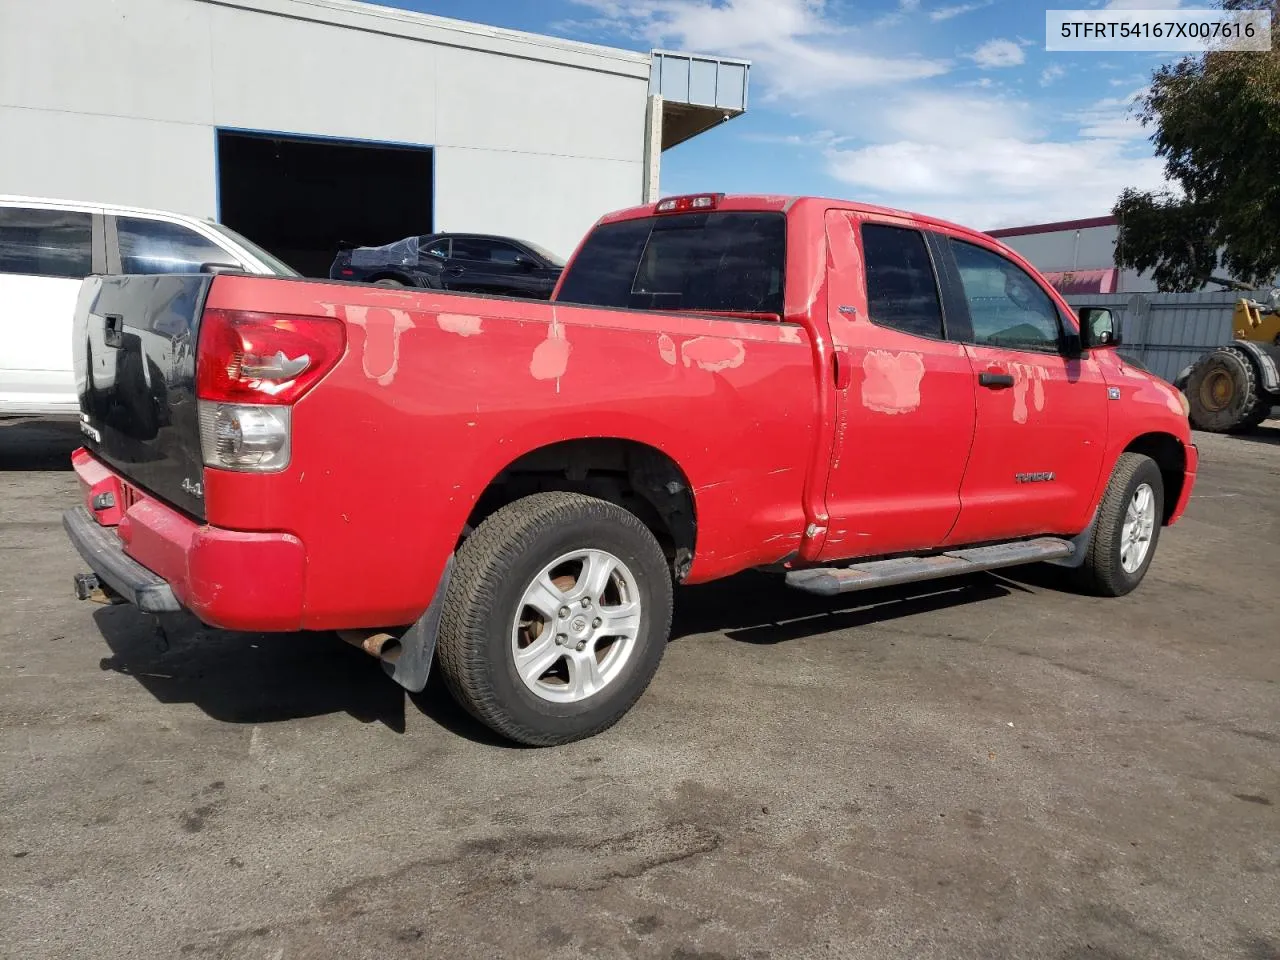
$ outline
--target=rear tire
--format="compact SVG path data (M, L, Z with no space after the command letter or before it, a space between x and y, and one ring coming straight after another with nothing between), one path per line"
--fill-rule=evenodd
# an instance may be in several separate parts
M399 288L406 286L401 282L393 278L381 278L373 282L373 284L378 286Z
M1251 357L1238 347L1224 346L1214 351L1194 368L1187 381L1186 392L1190 407L1190 419L1193 426L1202 430L1221 433L1249 431L1267 418L1271 404L1259 387L1257 370Z
M1076 572L1076 583L1085 591L1099 596L1116 597L1128 594L1138 586L1144 577L1156 552L1163 516L1164 493L1162 476L1156 463L1149 457L1134 453L1123 453L1117 462L1099 507L1092 536L1083 565Z
M507 505L487 518L461 546L444 604L437 647L440 667L451 694L470 714L501 735L525 745L559 745L598 734L620 720L647 688L666 649L672 613L672 581L667 559L652 533L631 513L611 503L575 493L539 493Z

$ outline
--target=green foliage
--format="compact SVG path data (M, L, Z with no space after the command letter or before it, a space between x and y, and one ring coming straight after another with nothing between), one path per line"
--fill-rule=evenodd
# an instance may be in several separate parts
M1271 52L1218 52L1187 58L1159 69L1139 107L1143 124L1156 127L1152 140L1176 191L1152 193L1125 189L1112 211L1121 222L1117 247L1117 264L1130 269L1151 270L1160 290L1193 290L1202 287L1217 266L1217 251L1223 250L1221 267L1236 278L1257 286L1271 283L1280 271L1280 54L1274 40ZM1272 9L1273 32L1280 31L1280 0L1222 0L1227 9Z

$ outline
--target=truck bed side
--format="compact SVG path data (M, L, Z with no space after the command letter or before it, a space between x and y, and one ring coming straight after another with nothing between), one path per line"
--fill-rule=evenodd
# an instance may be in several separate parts
M420 614L479 497L504 469L531 451L577 438L614 438L648 446L671 457L692 489L698 532L691 582L782 559L795 550L806 527L801 499L819 428L810 337L801 327L773 322L670 315L300 281L221 276L211 286L207 308L337 317L348 326L347 351L339 365L293 408L293 460L283 473L263 476L205 469L206 518L220 528L291 533L307 546L304 624L314 628L406 622ZM357 602L350 587L354 570L362 581Z

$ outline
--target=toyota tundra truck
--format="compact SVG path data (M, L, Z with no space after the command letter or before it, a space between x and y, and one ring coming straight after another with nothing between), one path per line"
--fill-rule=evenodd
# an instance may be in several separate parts
M1181 394L1117 356L1118 333L1107 310L1074 311L1025 260L987 235L928 217L832 199L708 194L677 197L602 217L578 247L549 302L238 274L88 277L81 288L73 333L83 446L72 455L83 496L63 524L90 571L76 577L77 595L157 613L186 610L210 627L260 632L332 631L371 654L407 690L422 690L433 664L462 706L502 736L531 745L559 744L603 732L627 712L651 682L668 641L675 588L755 569L774 571L791 587L821 596L1045 561L1078 587L1108 598L1130 593L1149 570L1162 528L1179 520L1193 490L1198 460Z

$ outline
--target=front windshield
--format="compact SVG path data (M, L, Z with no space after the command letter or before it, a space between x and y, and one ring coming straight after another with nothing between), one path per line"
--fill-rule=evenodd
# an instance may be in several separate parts
M281 276L296 277L302 276L299 272L259 246L225 225L220 223L211 223L210 226L252 254L274 273Z
M554 267L562 268L566 265L563 259L537 244L526 241L521 241L526 246L545 260L549 264Z

